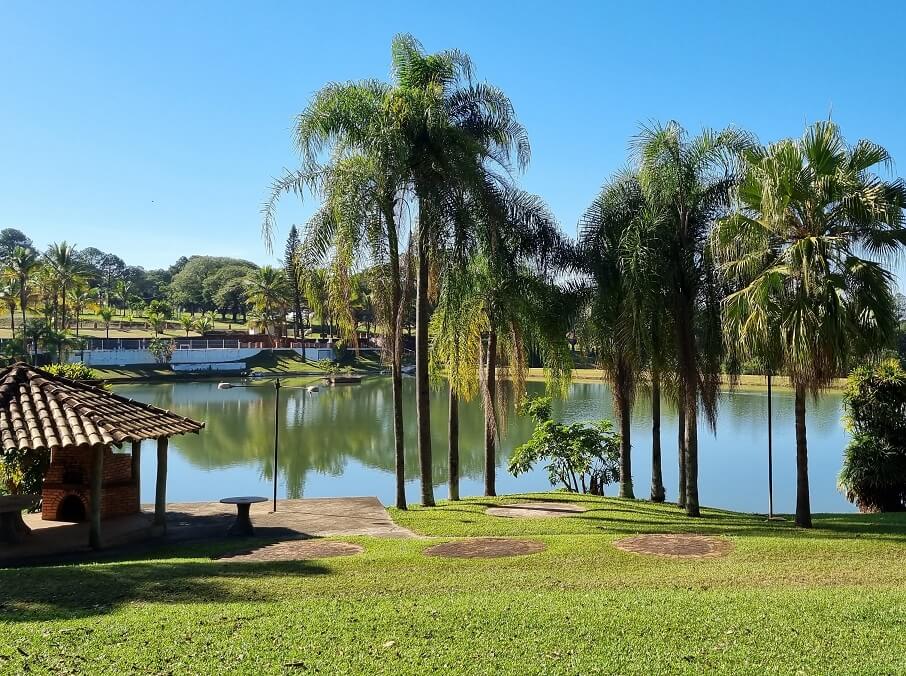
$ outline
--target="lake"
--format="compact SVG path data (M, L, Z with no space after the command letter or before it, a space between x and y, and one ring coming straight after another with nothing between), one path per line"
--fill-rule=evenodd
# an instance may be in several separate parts
M280 434L278 495L291 498L308 497L375 495L387 505L394 500L392 403L390 378L373 376L356 385L321 387L318 393L305 392L306 381L288 380L280 395ZM200 434L172 438L168 478L168 501L213 501L229 495L271 495L273 470L274 394L272 381L261 380L247 387L218 390L216 381L115 385L114 392L208 423ZM767 512L767 400L766 391L739 391L722 395L716 435L703 424L700 431L700 504L744 511ZM841 395L832 392L807 405L812 510L818 512L854 511L835 486L848 436L841 423ZM792 392L774 393L774 504L776 512L793 512L795 507L795 442ZM478 400L460 404L462 496L482 494L483 420ZM537 491L551 488L543 467L514 479L505 469L511 449L529 437L533 424L509 411L498 454L497 493ZM554 402L555 417L569 422L613 417L609 388L600 382L578 382L569 387L568 398ZM647 497L650 486L650 400L641 394L633 420L633 476L636 496ZM445 498L447 389L439 386L432 391L433 467L437 499ZM664 477L668 500L677 499L676 414L666 402L662 406L662 438ZM412 502L419 499L414 409L414 379L404 378L406 412L407 495ZM142 500L154 500L155 455L150 444L142 457ZM528 383L531 393L543 393L543 382ZM609 486L606 493L614 496L617 486Z

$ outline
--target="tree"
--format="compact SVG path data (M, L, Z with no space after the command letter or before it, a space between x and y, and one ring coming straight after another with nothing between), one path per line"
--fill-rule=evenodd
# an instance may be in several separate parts
M806 129L802 137L750 148L744 153L745 169L733 213L720 221L712 239L725 276L737 289L723 300L728 344L744 356L775 355L795 388L797 483L796 525L811 528L806 427L806 395L816 395L834 378L842 375L855 358L874 353L890 342L897 324L891 273L880 264L863 256L863 252L888 260L906 244L903 209L906 204L906 188L902 180L884 180L875 173L876 168L890 165L892 159L884 148L864 139L849 148L835 123L819 122Z
M627 250L637 242L637 231L645 214L643 194L636 175L623 172L606 185L580 220L580 268L589 278L589 288L581 292L586 301L585 318L586 343L594 348L596 356L610 386L620 430L620 475L619 496L625 498L634 498L631 464L631 414L635 400L637 380L642 360L641 311L636 302L637 295L627 263Z
M270 332L272 326L274 337L278 337L281 325L284 319L289 290L287 282L282 270L269 266L265 266L253 271L246 280L247 296L250 303L263 318Z
M528 144L522 127L516 123L511 103L497 88L472 82L472 63L464 53L452 50L428 55L414 38L402 34L394 38L391 50L391 67L394 83L390 86L372 81L325 87L300 117L296 127L296 142L308 164L315 164L325 145L335 144L343 157L356 154L370 161L388 160L395 170L393 182L383 184L388 196L396 194L398 184L414 196L417 203L418 225L416 241L417 278L416 289L416 403L417 435L421 472L422 504L434 505L428 391L428 328L429 316L428 283L432 254L446 223L448 199L464 182L474 185L485 178L481 164L486 161L507 165L514 150L521 167L529 158Z
M19 293L17 283L13 280L7 280L0 288L0 301L8 310L10 316L11 328L11 336L15 339L15 316Z
M888 359L876 365L865 365L854 370L849 376L844 396L846 426L852 438L845 451L844 462L839 478L839 485L849 501L855 503L862 512L899 511L906 509L906 371L896 359Z
M632 143L641 187L647 203L663 218L656 232L657 240L665 255L659 259L667 303L665 313L669 315L673 326L678 391L682 398L680 413L684 422L681 471L685 473L685 495L681 495L688 516L699 516L698 481L698 415L700 407L709 425L715 428L723 351L720 317L720 289L712 258L706 244L715 219L725 214L736 182L738 153L751 143L747 135L731 129L716 132L707 130L692 139L679 124L672 122L666 125L655 124L643 127Z
M301 334L302 292L300 281L301 277L300 262L299 257L301 244L296 226L292 225L289 231L284 254L284 271L288 283L293 305L293 319L294 337L298 338Z
M0 260L5 261L9 260L14 250L18 247L29 250L34 250L34 246L32 240L19 230L14 228L5 228L0 231Z
M613 433L610 421L602 420L590 425L585 423L564 424L555 422L551 417L551 402L548 397L526 400L520 412L533 418L537 426L527 442L515 448L509 462L509 471L515 476L531 470L535 464L541 461L548 461L547 469L550 482L553 486L559 484L568 491L603 495L605 486L620 480L620 435Z
M26 325L26 312L31 296L31 287L32 277L40 266L37 253L32 249L17 245L12 251L7 264L9 273L17 282L20 296L19 301L21 313L23 330Z
M179 321L181 326L184 330L187 338L190 334L190 333L195 327L195 318L191 315L187 313L184 313L180 316Z
M109 329L110 325L113 315L113 309L108 305L104 305L106 306L101 307L98 313L104 324L105 330L105 337L109 340Z
M65 331L67 324L67 295L70 287L84 279L86 270L79 257L75 246L64 241L51 244L45 256L46 261L51 273L53 281L56 287L55 298L59 296L60 306L59 317L55 318L54 329L58 326Z

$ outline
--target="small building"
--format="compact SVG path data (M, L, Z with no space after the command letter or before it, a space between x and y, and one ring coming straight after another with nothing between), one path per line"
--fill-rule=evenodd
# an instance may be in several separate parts
M169 436L199 432L205 424L156 407L119 396L102 388L61 377L21 362L0 371L0 451L5 455L14 452L49 452L50 457L42 488L42 519L79 522L90 518L90 545L96 548L101 547L101 521L106 518L141 512L140 479L140 454L142 441L156 440L157 466L154 525L165 529L167 453ZM113 447L128 448L130 452L114 452Z

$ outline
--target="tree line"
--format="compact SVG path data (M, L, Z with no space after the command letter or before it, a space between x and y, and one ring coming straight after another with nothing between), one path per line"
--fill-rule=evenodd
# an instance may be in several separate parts
M810 527L806 401L856 364L893 346L903 319L887 264L906 244L904 181L884 178L893 160L882 147L865 139L849 145L831 120L810 125L801 136L763 145L752 133L732 128L691 134L676 122L644 124L630 142L627 168L607 180L582 217L576 242L564 236L543 200L520 189L515 177L530 160L529 139L504 91L475 78L473 62L458 49L429 54L412 36L399 35L391 45L391 79L328 84L296 118L293 135L302 163L275 180L263 209L263 231L269 244L275 231L277 206L283 195L313 196L319 204L293 255L303 269L318 265L328 274L327 289L340 332L355 336L351 282L361 269L380 270L373 287L375 312L384 334L393 380L397 507L405 509L402 386L402 328L409 303L415 302L416 422L422 505L434 505L428 373L444 373L451 393L448 418L450 498L458 499L458 401L480 396L485 410L485 494L495 495L496 441L504 425L502 399L521 398L528 360L542 364L554 391L567 383L576 344L593 357L610 383L620 435L620 496L634 498L630 425L637 389L649 386L653 398L651 500L662 501L660 403L662 395L677 408L678 502L689 516L699 516L698 433L701 422L714 429L723 374L738 374L745 365L790 378L795 391L798 526Z

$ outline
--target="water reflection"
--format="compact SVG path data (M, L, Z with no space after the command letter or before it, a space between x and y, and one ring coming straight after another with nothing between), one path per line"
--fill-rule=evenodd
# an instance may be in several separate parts
M318 394L287 388L281 391L280 422L279 493L289 497L343 495L376 495L388 504L394 496L392 402L389 378L368 378L359 385L322 388ZM172 439L168 495L170 501L213 500L229 494L270 494L273 464L274 390L268 382L253 387L218 390L215 382L194 383L142 384L116 386L116 392L208 423L202 434ZM742 391L722 396L717 435L704 428L700 432L701 503L750 511L766 510L766 430L767 398L764 392ZM840 423L840 395L827 395L808 407L813 510L842 511L853 509L834 488L847 436ZM795 461L792 393L780 391L774 398L775 510L792 512L795 502ZM460 405L462 494L479 494L482 487L483 422L477 401ZM509 492L547 489L548 481L542 469L515 479L504 470L512 448L529 437L532 423L509 411L507 428L498 450L498 491ZM567 421L613 418L609 392L604 384L587 382L572 384L567 399L555 402L555 416ZM650 478L650 400L641 394L633 423L633 471L636 495L647 495ZM441 386L432 392L433 468L438 497L445 497L447 391ZM418 500L413 380L405 379L407 492L411 500ZM664 479L669 499L676 498L676 415L666 403L662 407L662 443L664 451ZM150 451L143 456L143 496L153 496L154 458ZM542 383L529 383L531 392L542 393Z

